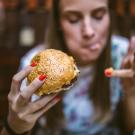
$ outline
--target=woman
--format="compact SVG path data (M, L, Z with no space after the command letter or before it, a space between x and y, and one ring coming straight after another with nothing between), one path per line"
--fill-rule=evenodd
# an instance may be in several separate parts
M111 52L110 39L111 32L110 23L109 4L110 0L62 0L53 0L52 14L52 18L47 37L47 47L59 49L73 56L76 60L81 72L77 83L69 92L64 94L61 98L57 95L49 96L44 97L32 103L30 99L36 89L42 85L45 80L41 79L40 77L34 80L29 86L20 88L22 80L29 74L33 67L28 66L14 76L11 85L11 90L8 97L9 101L9 113L7 119L6 125L1 134L6 135L10 132L18 134L25 134L33 128L39 118L46 112L45 117L46 117L45 134L72 135L77 135L116 134L116 135L120 134L118 130L114 128L110 128L109 126L114 118L114 113L115 115L117 105L120 100L120 91L119 86L115 87L117 85L113 83L113 89L110 88L110 80L104 76L104 68L111 66L110 50ZM131 94L132 90L134 92L135 87L134 83L135 79L134 77L131 84L126 84L132 80L124 79L123 82L123 92L126 91L126 94L123 99L123 107L126 111L125 116L125 122L131 129L135 128L135 105L133 104L135 101L135 95ZM131 51L135 46L131 41L130 50L123 63L123 68L129 64L135 64L130 56L134 53ZM32 56L39 51L45 49L45 47L41 46L34 49L24 57L22 61L28 63ZM127 115L131 117L127 120ZM116 82L115 80L111 82Z

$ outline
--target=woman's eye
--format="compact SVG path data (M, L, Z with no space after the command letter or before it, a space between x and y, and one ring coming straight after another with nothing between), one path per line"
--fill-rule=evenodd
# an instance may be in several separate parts
M94 13L93 12L93 17L97 20L102 20L106 12L104 11L98 11Z
M73 17L69 17L68 20L70 23L78 23L80 19L79 17L75 16Z
M98 20L103 20L101 19L105 16L102 14L98 14L93 17Z

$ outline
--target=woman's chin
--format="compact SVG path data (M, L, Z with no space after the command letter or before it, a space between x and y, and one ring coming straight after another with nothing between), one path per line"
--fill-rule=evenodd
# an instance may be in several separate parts
M93 65L96 61L96 59L86 59L84 60L85 59L81 60L77 63L81 66Z

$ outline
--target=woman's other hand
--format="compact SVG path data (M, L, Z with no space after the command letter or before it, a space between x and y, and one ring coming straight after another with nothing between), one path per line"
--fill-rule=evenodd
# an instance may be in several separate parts
M135 74L135 71L135 36L133 37L132 37L130 42L128 52L124 59L122 63L122 68L127 69L132 68ZM133 78L122 78L121 80L124 92L124 93L128 95L128 94L132 95L133 94L134 96L135 92L135 75L134 76Z
M23 80L30 72L34 67L29 66L27 67L18 73L14 75L14 76L12 80L11 88L10 92L8 96L9 103L9 107L8 122L10 127L13 131L17 133L22 133L31 130L35 124L38 118L42 115L49 109L59 101L60 99L58 95L58 94L51 95L42 97L39 99L33 102L32 103L31 98L34 92L44 83L45 79L46 78L40 77L36 78L31 84L22 89L20 89L21 87L21 83Z

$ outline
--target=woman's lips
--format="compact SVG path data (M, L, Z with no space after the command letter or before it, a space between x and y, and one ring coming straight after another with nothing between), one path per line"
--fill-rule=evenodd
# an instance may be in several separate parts
M101 44L98 43L94 44L86 45L86 47L85 48L91 51L98 51L96 50L100 49L100 45Z
M100 48L100 44L96 43L98 44L94 44L90 46L89 45L89 49L94 50L92 51L96 50Z

